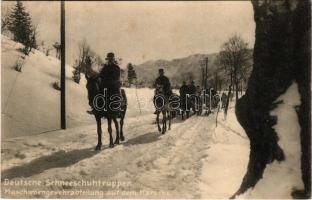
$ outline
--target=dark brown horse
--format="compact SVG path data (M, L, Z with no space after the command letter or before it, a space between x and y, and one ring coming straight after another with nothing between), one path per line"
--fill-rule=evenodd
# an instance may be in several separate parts
M167 120L169 123L168 131L169 130L171 129L171 125L172 111L169 107L169 101L167 97L166 98L165 93L162 86L161 85L157 85L155 91L155 95L153 99L153 102L156 109L156 121L159 132L163 133L164 135L167 130ZM162 120L162 129L159 122L159 118L161 112L163 117Z
M97 74L90 77L86 75L87 82L87 86L88 93L89 103L92 109L92 113L94 114L96 120L97 126L98 142L96 148L95 146L95 150L100 150L102 145L102 135L101 120L103 117L107 119L108 125L108 131L110 139L109 147L112 148L114 147L114 144L119 144L120 142L125 140L123 133L123 129L124 119L126 113L127 107L127 98L124 89L121 89L120 94L121 92L121 100L120 107L117 112L112 112L109 110L99 110L95 108L94 99L97 95L103 95L104 93L104 87L99 76ZM112 129L112 121L114 122L116 130L116 137L115 142L113 142ZM118 124L118 118L120 118L120 122ZM110 96L108 96L109 100ZM110 102L106 102L104 103L108 103Z

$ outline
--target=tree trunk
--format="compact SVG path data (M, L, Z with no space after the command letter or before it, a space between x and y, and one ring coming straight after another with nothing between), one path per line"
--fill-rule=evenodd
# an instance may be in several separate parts
M243 82L241 80L240 89L241 97L243 94Z
M236 89L235 93L236 91L236 102L238 99L238 94L239 88L237 80L235 84Z
M232 81L229 87L228 96L227 94L227 99L224 111L225 120L227 116L227 113L228 109L231 96L232 86Z
M304 191L295 191L291 194L296 198L309 198L311 194L311 163L310 159L311 155L310 147L311 143L311 128L310 101L311 97L310 90L310 70L311 62L310 58L311 50L310 42L311 32L311 3L307 0L296 0L264 1L253 0L254 16L256 24L256 39L254 49L254 66L248 83L248 87L244 96L237 101L236 108L236 115L239 122L245 130L250 142L250 153L249 162L246 174L239 189L232 197L244 193L247 189L255 186L257 182L261 179L266 166L275 160L281 161L285 159L284 157L283 150L279 147L277 134L272 127L276 124L277 119L271 116L270 112L274 106L274 101L289 88L293 81L297 81L299 88L299 92L301 96L301 104L298 110L299 123L301 127L301 164L302 178L304 185Z

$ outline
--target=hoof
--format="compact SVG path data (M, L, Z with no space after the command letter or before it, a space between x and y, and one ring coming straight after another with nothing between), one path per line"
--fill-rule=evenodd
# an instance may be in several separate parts
M291 194L294 199L309 199L311 195L311 194L307 192L304 190L302 190L294 189Z
M114 146L113 142L112 144L111 142L109 145L109 148L113 148Z
M95 150L101 150L101 145L97 145L95 148Z
M158 131L161 132L161 128L158 128Z
M125 137L123 136L121 136L120 139L120 141L125 141Z
M117 140L115 140L114 144L120 144L119 139Z

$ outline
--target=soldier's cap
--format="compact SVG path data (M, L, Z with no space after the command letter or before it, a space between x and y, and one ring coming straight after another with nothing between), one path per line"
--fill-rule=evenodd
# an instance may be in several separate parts
M164 70L165 69L161 68L160 67L159 72L164 72Z
M108 60L110 58L114 58L115 56L113 52L109 52L108 54L107 52L107 55L105 59Z

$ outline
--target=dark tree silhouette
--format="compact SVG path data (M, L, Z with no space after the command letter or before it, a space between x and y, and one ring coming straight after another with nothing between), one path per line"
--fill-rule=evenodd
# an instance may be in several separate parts
M24 52L26 54L28 54L31 49L32 48L36 48L36 35L33 33L36 33L36 29L33 29L30 15L29 14L26 10L21 1L17 1L17 2L11 13L10 18L9 29L12 33L15 41L22 43L25 47Z
M133 84L135 79L137 79L137 76L133 66L131 63L128 63L127 70L128 68L128 82L130 86Z
M223 69L228 77L229 82L227 99L226 104L224 110L225 118L227 115L228 108L229 106L229 102L232 96L232 88L234 91L234 85L236 89L236 102L238 98L238 87L241 75L248 64L249 56L247 46L247 44L240 36L234 35L227 41L222 45L221 50L217 58L217 62L219 66Z
M236 102L236 115L239 122L245 130L250 141L250 156L247 171L240 187L233 197L244 192L250 187L254 187L262 176L267 164L269 164L275 160L282 161L287 158L284 157L283 150L279 147L277 134L272 127L276 124L277 119L270 115L270 110L276 106L275 100L289 88L293 81L297 81L299 88L299 92L301 96L301 104L296 110L298 114L299 123L301 127L301 164L302 178L304 185L304 190L293 191L292 195L296 198L309 198L311 194L311 109L310 69L311 65L310 55L311 57L311 4L309 0L294 0L266 1L252 0L254 11L254 19L256 23L256 39L254 49L254 67L248 83L248 87L244 96Z

